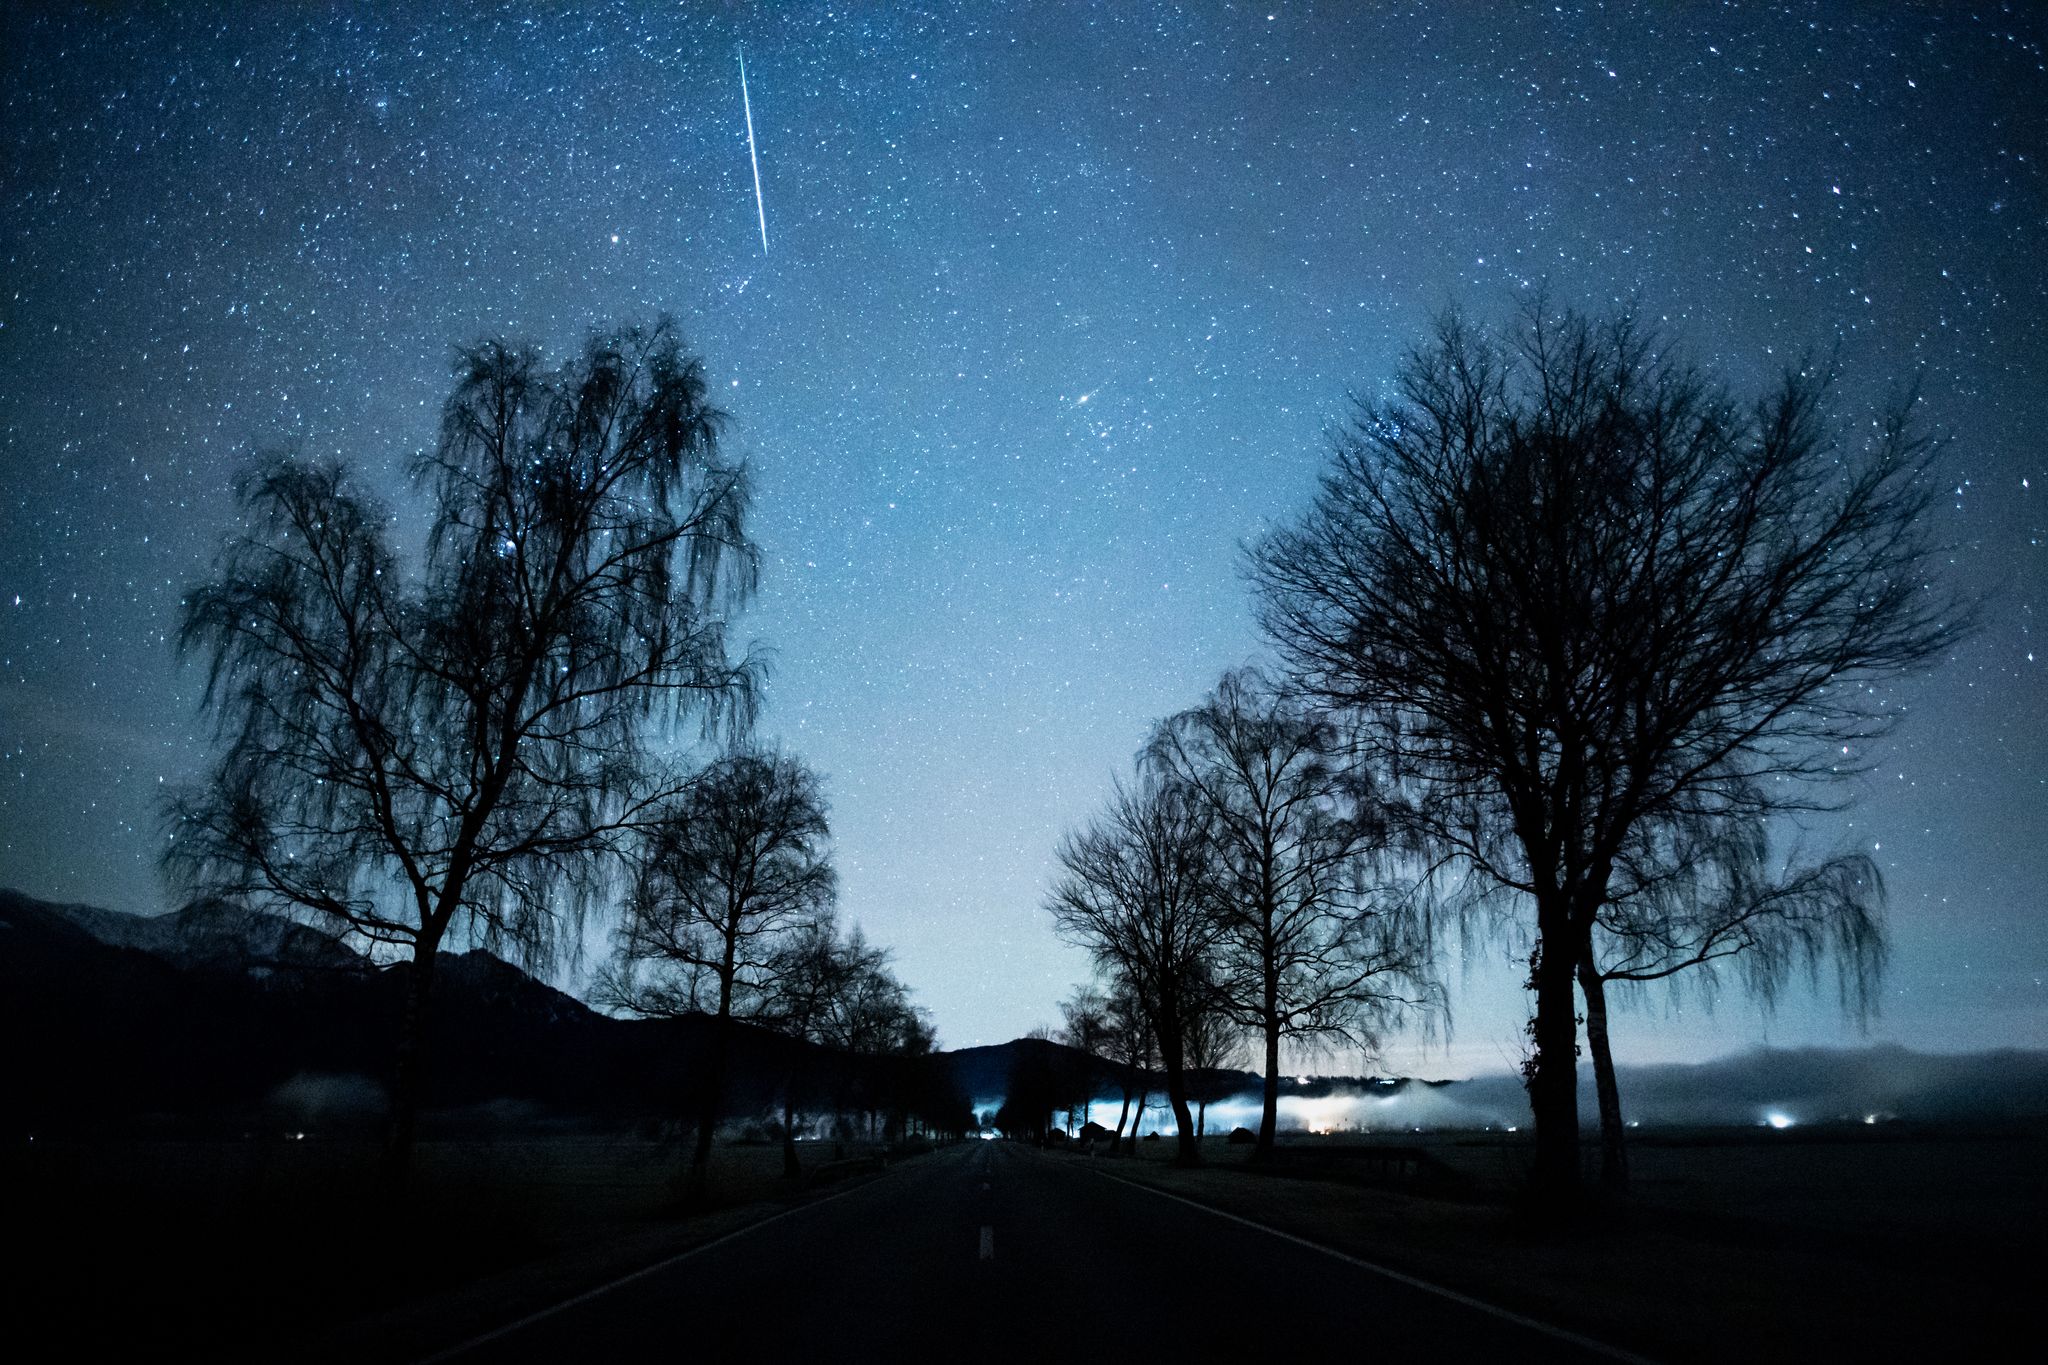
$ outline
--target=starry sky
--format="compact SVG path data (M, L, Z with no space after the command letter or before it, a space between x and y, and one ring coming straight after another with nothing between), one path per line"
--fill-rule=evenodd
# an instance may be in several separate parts
M560 356L593 324L676 314L734 418L728 445L755 462L765 585L742 630L775 651L763 730L828 775L846 914L887 945L949 1047L1004 1040L1044 1021L1088 967L1041 909L1058 834L1093 811L1157 717L1197 701L1222 669L1257 656L1239 546L1304 507L1347 393L1374 393L1444 305L1498 318L1532 287L1595 309L1632 298L1733 384L1755 387L1804 353L1839 356L1846 425L1897 385L1918 380L1929 424L1952 437L1938 529L1954 583L1988 596L1983 629L1930 676L1887 689L1904 718L1846 815L1809 822L1801 840L1874 849L1891 887L1894 966L1873 1036L1932 1050L2048 1045L2048 645L2035 620L2048 586L2047 24L2038 5L1737 5L711 4L6 6L0 41L0 885L143 912L170 906L155 871L161 793L200 768L209 729L170 645L180 599L232 525L232 472L258 448L350 458L416 541L428 518L402 470L433 437L454 344L491 334L530 339ZM1756 1043L1857 1043L1826 987L1763 1018L1736 997L1711 1011L1654 997L1616 1026L1622 1062L1700 1059ZM1392 1068L1461 1076L1512 1066L1525 1005L1505 943L1447 962L1456 1014L1450 1041L1396 1040ZM761 242L736 60L745 49L769 250Z

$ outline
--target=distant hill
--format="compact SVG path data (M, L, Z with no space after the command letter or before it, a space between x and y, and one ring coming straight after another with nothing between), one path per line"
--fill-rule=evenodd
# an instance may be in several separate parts
M393 1061L407 965L377 966L328 935L271 915L212 905L154 918L41 900L0 890L0 1025L14 1055L0 1099L0 1128L22 1129L154 1114L262 1114L277 1110L374 1111ZM623 1118L674 1116L690 1112L711 1035L707 1017L631 1021L607 1016L487 952L445 953L436 968L428 1104L444 1111L510 1103L546 1113ZM842 1055L748 1025L738 1025L728 1095L730 1113L766 1112L792 1077L805 1095L830 1097L851 1110L882 1106L897 1061Z
M86 905L39 902L12 890L0 890L0 911L42 912L70 921L106 945L141 950L180 968L231 972L261 977L280 971L361 971L370 966L364 958L333 936L283 917L216 901L199 902L167 915L141 916Z
M1059 1043L1042 1039L1020 1038L1003 1044L978 1046L944 1053L949 1076L955 1087L977 1105L991 1105L1001 1100L1021 1059L1037 1054L1052 1065L1078 1066L1084 1063L1087 1054Z

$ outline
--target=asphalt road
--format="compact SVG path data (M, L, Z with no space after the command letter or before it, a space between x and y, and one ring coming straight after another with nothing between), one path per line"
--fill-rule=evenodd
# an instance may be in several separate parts
M1393 1280L1331 1255L1099 1174L1088 1162L997 1142L965 1144L899 1166L882 1178L797 1210L646 1275L589 1296L454 1354L463 1365L516 1361L742 1359L912 1359L933 1350L968 1359L1262 1359L1389 1353L1391 1359L1590 1360L1603 1357L1567 1340Z

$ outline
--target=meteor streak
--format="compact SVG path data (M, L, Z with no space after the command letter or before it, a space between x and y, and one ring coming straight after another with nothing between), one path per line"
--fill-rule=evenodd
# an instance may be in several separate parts
M755 141L746 77L743 47L738 47L739 67L751 164L764 257L768 254L768 242Z

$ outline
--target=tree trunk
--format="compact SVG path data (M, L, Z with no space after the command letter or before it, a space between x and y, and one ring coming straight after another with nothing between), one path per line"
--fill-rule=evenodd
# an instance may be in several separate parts
M783 1118L784 1176L790 1180L800 1179L802 1172L798 1157L794 1130L795 1108L794 1103L795 1069L792 1065L786 1079L784 1093Z
M1180 1029L1178 1020L1169 1020L1167 1027L1161 1028L1161 1054L1165 1069L1168 1098L1176 1123L1176 1164L1183 1166L1197 1166L1201 1164L1200 1149L1196 1142L1180 1038Z
M716 1127L722 1107L730 1041L730 1014L722 1008L714 1021L712 1051L704 1088L701 1093L696 1136L683 1194L685 1205L700 1209L709 1203L708 1170Z
M1590 960L1583 960L1578 969L1578 980L1585 1003L1587 1038L1595 1076L1601 1128L1601 1159L1600 1182L1603 1189L1614 1194L1626 1192L1629 1179L1625 1132L1609 1038L1607 1007L1604 992L1604 980Z
M1128 1152L1134 1156L1138 1150L1139 1130L1146 1105L1149 1099L1149 1090L1142 1089L1137 1092L1137 1105L1132 1118L1128 1141Z
M1112 1156L1120 1151L1122 1146L1124 1127L1130 1113L1132 1095L1127 1085L1123 1090L1121 1107L1113 1135L1111 1150Z
M1580 1136L1576 1088L1577 1022L1575 1012L1575 968L1578 954L1563 923L1564 915L1544 915L1539 905L1540 942L1532 954L1530 981L1536 995L1536 1010L1531 1029L1533 1052L1526 1065L1526 1081L1535 1129L1536 1149L1529 1188L1539 1219L1555 1229L1576 1210L1580 1189Z
M1196 1142L1191 1108L1183 1085L1177 1085L1173 1073L1169 1072L1168 1087L1169 1099L1176 1124L1176 1164L1182 1166L1199 1166L1201 1162L1200 1149Z
M1265 1073L1262 1091L1262 1106L1260 1126L1252 1159L1261 1162L1270 1160L1274 1151L1277 1129L1277 1104L1279 1083L1280 1028L1276 1009L1269 1009L1265 1023ZM1269 989L1269 1003L1274 995Z
M1205 1135L1207 1099L1203 1098L1198 1102L1195 1133L1198 1144Z
M404 1197L409 1182L419 1109L423 1097L430 1028L431 986L438 955L438 944L422 942L415 947L415 956L408 969L392 1096L391 1121L381 1175L385 1195L395 1202Z
M708 1203L708 1170L715 1130L715 1103L707 1099L700 1106L691 1158L684 1181L683 1202L689 1208L702 1208Z

